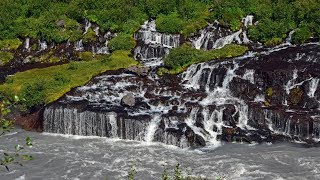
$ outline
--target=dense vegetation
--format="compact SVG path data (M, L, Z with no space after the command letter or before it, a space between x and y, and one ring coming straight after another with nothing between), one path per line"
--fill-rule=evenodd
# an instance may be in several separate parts
M74 41L84 37L78 25L86 18L100 26L102 31L110 30L116 32L131 35L143 22L149 18L157 18L157 24L159 31L171 33L181 33L185 35L189 35L206 26L207 22L211 22L217 19L224 25L231 27L232 30L238 30L241 26L241 21L247 14L253 14L259 22L257 26L253 26L249 31L249 35L252 39L263 42L277 42L285 37L288 32L292 30L297 29L293 39L296 43L306 41L311 36L319 37L320 31L320 0L219 0L215 1L207 0L99 0L44 0L40 1L36 0L2 0L0 3L0 40L28 37L41 39L44 38L48 41L62 42L68 40Z
M131 53L128 51L115 51L109 58L101 60L74 62L67 64L56 66L40 69L34 69L18 73L8 78L4 84L0 85L0 94L4 94L8 97L12 97L16 95L25 99L24 103L28 109L42 104L46 104L55 101L71 90L71 88L83 85L89 81L94 76L109 70L111 70L130 67L130 65L134 65L138 62L127 56Z
M248 14L253 14L258 22L257 26L252 26L249 32L249 36L251 39L266 43L272 44L271 41L278 42L284 39L287 35L289 31L297 29L293 36L293 41L296 43L301 43L307 41L312 35L319 38L320 34L320 0L221 0L219 1L215 1L215 5L212 14L213 18L219 19L221 23L231 27L234 30L240 29L241 24L239 20Z
M211 60L227 58L243 55L248 49L247 47L238 45L233 45L235 44L228 45L220 49L218 49L207 51L198 50L194 48L187 44L185 44L177 48L171 50L170 54L164 59L165 65L169 67L170 69L170 73L174 74L182 72L185 69L192 64L198 63Z

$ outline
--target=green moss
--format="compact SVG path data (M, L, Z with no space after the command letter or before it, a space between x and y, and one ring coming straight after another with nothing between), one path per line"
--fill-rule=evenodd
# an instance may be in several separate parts
M79 53L79 57L81 60L90 61L94 59L94 54L91 52L87 51L85 52L81 52Z
M274 46L279 45L282 41L282 39L280 38L271 38L273 39L269 40L266 42L265 43L266 46Z
M293 105L297 105L298 104L302 101L303 91L299 88L298 87L293 89L290 91L290 101Z
M270 87L266 89L266 95L267 97L271 97L273 94L273 89L274 88Z
M3 50L15 50L19 48L19 46L23 43L18 39L8 39L0 41L0 49Z
M157 70L157 74L158 76L162 76L166 74L169 74L171 72L166 68L162 67Z
M133 49L136 45L136 40L135 42L134 38L129 35L125 34L121 34L116 37L110 40L108 44L108 46L112 51L121 50L129 50Z
M14 55L10 52L6 52L0 51L0 65L5 65L11 61L12 59L13 61Z
M170 73L175 74L179 73L183 71L189 66L192 64L203 62L211 60L229 58L239 56L244 54L248 49L247 47L238 45L233 45L235 44L228 45L220 49L218 49L207 51L198 50L194 48L187 44L185 44L180 47L171 50L170 54L164 59L165 65L169 67L170 69Z
M31 48L34 52L37 48L37 44L33 44L31 47Z
M37 82L41 82L42 86L40 91L44 94L39 94L33 98L29 99L26 103L30 103L29 106L35 106L40 104L43 102L47 104L54 101L58 99L68 92L74 87L81 86L87 83L92 77L109 70L114 70L122 68L126 68L132 65L136 65L137 61L127 56L131 53L128 51L117 51L119 52L114 52L110 58L104 62L96 60L90 61L72 62L72 63L45 68L39 69L34 69L22 72L19 72L12 76L7 78L6 82L0 86L0 93L9 97L10 96L17 95L23 97L27 94L37 93L40 87L34 87ZM39 100L42 95L44 96L42 101ZM74 66L71 69L70 66Z
M90 28L86 34L84 35L83 40L84 43L93 42L97 41L97 37L95 32Z
M306 27L302 27L295 31L293 35L292 36L292 42L296 44L300 43L304 43L308 41L310 39L311 35L312 35L310 30L309 28L305 26Z
M157 30L160 32L175 34L173 33L179 33L182 31L183 25L183 20L179 18L177 13L175 12L168 15L159 15L156 21L157 26Z

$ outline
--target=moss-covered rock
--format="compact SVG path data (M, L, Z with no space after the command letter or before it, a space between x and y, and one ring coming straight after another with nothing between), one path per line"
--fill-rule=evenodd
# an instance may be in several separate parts
M121 34L116 37L110 40L108 44L108 46L111 51L122 50L129 50L133 49L136 45L136 40L135 42L134 38L129 35L123 34Z
M83 40L84 43L93 42L97 41L97 37L95 32L90 28L86 34L84 35Z
M298 105L302 100L303 95L303 91L298 87L294 88L290 91L289 97L289 100L292 105Z
M14 57L13 53L9 52L6 52L0 51L0 65L5 65L7 64L14 59Z
M189 66L189 65L207 61L211 60L220 59L230 58L243 55L248 49L246 46L237 45L233 44L227 45L224 47L220 49L216 49L208 51L196 50L198 49L193 48L188 44L183 44L183 45L177 48L171 50L170 54L164 59L165 65L169 67L170 69L170 73L172 74L176 74L181 72Z
M91 52L87 51L85 52L81 52L79 53L79 57L81 60L88 61L92 61L94 58L94 54Z
M281 44L282 40L281 38L271 38L273 39L269 40L266 42L265 43L266 46L271 46L269 47L275 46Z
M19 39L15 38L17 39L8 39L0 41L0 49L3 50L15 50L19 48L19 47L22 43Z
M169 74L171 72L166 68L162 67L157 70L157 74L158 76L162 76L166 74Z

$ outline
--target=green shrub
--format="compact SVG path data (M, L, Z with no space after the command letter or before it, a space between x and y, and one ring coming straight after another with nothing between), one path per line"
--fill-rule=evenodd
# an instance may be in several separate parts
M156 20L157 30L160 32L175 34L173 33L179 33L182 31L183 25L183 20L179 18L177 13L175 12L172 13L168 15L164 15L162 14L158 16Z
M84 35L83 40L84 43L93 42L97 41L97 37L95 32L90 28L86 34Z
M65 84L70 82L70 79L63 74L59 72L55 72L57 73L54 73L53 77L55 82L55 84L60 85Z
M169 74L171 72L166 68L162 67L157 70L157 74L158 76L162 76L166 74Z
M311 33L310 29L307 27L302 27L300 28L294 32L294 34L292 36L292 42L296 44L300 43L304 43L308 41L310 38L312 34Z
M13 61L14 55L10 52L6 52L0 51L0 65L5 65L11 61L12 59Z
M94 54L91 52L87 51L85 52L81 52L79 53L79 57L81 60L90 61L94 59Z
M171 69L170 72L174 74L182 72L182 71L190 65L193 64L206 61L223 58L229 58L242 55L248 50L248 48L244 46L230 44L220 49L218 49L207 51L198 50L186 44L183 44L183 45L177 48L171 50L170 54L164 59L164 61L165 65L169 67Z
M19 48L19 46L23 43L18 39L8 39L0 41L0 49L3 50L15 50Z
M272 39L267 41L265 44L265 45L270 46L275 46L281 44L282 40L281 38L272 38Z
M35 82L30 84L25 84L27 85L23 87L21 94L22 94L22 98L25 99L24 105L25 104L28 108L32 108L32 107L44 104L45 96L44 92L45 88L45 84L43 81L39 80Z
M133 37L130 36L125 34L121 34L116 37L110 40L108 44L108 46L111 51L122 50L130 50L134 48L136 44L136 43Z
M78 69L78 65L74 62L70 62L72 63L69 63L67 69L70 70L77 70Z

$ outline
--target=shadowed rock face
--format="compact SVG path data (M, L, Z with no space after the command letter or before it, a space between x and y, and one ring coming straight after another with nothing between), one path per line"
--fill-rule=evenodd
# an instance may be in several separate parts
M74 89L63 98L45 109L43 120L43 127L45 132L114 137L151 142L161 142L182 147L199 147L209 145L217 145L222 141L263 142L290 140L300 140L312 145L317 145L320 137L320 120L319 101L320 92L318 84L320 76L319 45L307 45L261 52L257 54L224 61L215 61L192 65L183 73L177 77L154 78L154 74L144 77L119 71L103 75L95 78L85 86ZM129 107L120 106L122 97L130 93L134 96L136 101L135 106Z

